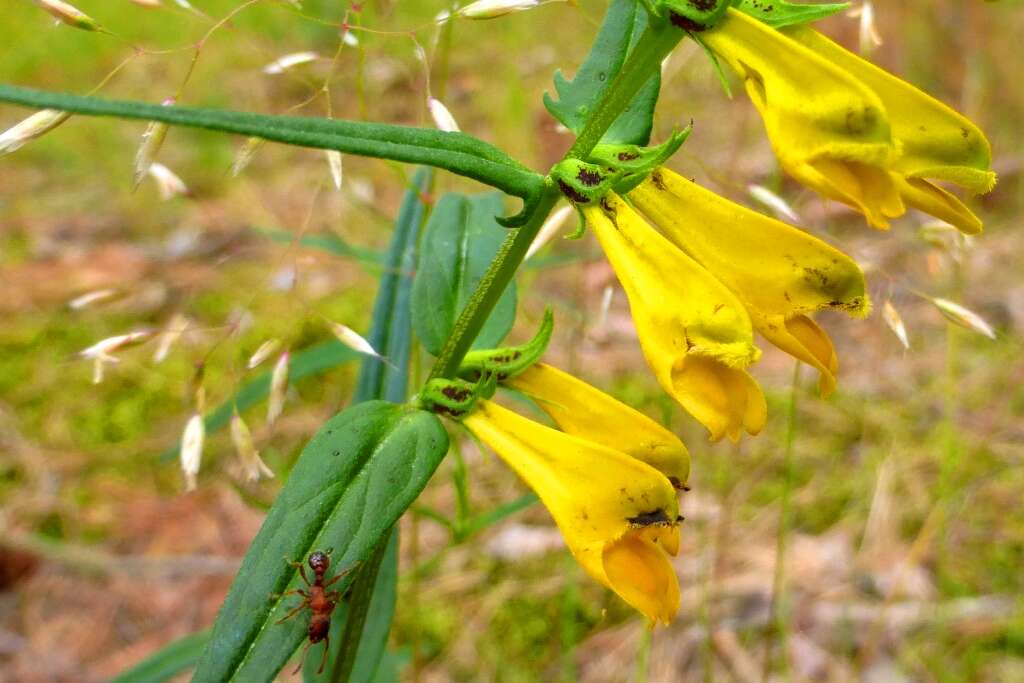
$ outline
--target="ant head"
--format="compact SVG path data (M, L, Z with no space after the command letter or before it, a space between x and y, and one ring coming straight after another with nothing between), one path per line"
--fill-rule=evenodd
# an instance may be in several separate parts
M330 560L327 554L321 551L315 551L310 556L308 560L308 564L313 571L319 573L325 572L328 568L330 564Z

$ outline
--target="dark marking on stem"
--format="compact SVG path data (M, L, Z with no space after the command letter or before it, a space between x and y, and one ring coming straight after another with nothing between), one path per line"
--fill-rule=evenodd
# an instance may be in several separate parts
M600 173L596 171L591 171L585 168L580 168L577 175L577 179L583 184L589 187L593 187L599 185L602 180L602 177Z

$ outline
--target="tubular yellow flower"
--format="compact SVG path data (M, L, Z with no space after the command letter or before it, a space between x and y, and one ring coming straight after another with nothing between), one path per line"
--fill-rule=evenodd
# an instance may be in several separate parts
M688 480L690 461L687 449L677 436L640 412L573 376L549 365L538 363L503 383L529 395L555 422L563 432L593 441L647 463L665 475L675 488L682 488Z
M642 349L661 386L708 429L714 441L726 435L735 442L743 430L755 435L763 428L767 412L763 393L745 368L761 354L754 344L750 319L742 304L732 292L692 259L647 224L643 218L612 192L597 205L584 208L585 218L597 236L628 297Z
M830 338L808 315L825 308L839 309L854 315L865 315L869 309L863 274L855 262L837 249L798 229L731 202L662 167L628 194L629 199L675 244L710 272L743 302L756 329L774 345L820 371L820 392L826 396L834 389L838 362Z
M653 621L670 622L679 608L679 584L668 555L678 553L679 537L676 492L664 475L648 465L619 451L543 426L485 399L462 423L498 454L537 493L558 525L574 557L592 577L617 593L622 599Z
M784 28L786 35L854 77L873 91L881 100L889 116L893 135L901 152L891 165L900 192L908 204L954 225L967 234L981 232L981 222L959 199L932 183L928 179L951 182L976 194L989 192L995 186L996 176L991 170L991 147L983 132L971 121L943 103L837 44L808 26Z
M725 18L712 29L701 34L701 39L742 78L749 96L762 115L771 144L783 168L797 180L824 195L852 206L863 213L873 227L886 228L890 219L906 212L896 182L888 171L898 155L882 101L874 92L846 71L780 32L735 9L729 9Z

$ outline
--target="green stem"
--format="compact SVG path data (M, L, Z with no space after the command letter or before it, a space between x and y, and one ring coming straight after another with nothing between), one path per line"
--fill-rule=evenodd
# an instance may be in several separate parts
M461 362L524 258L537 233L561 194L553 185L547 185L530 218L524 226L510 232L458 318L431 371L428 380L443 377L454 377Z
M791 497L795 468L793 463L797 430L797 400L801 363L797 361L794 368L788 405L783 467L783 487L780 499L779 521L776 542L776 553L771 600L768 621L768 637L765 650L763 680L768 680L772 669L773 638L778 637L784 669L788 673L786 649L788 622L788 609L785 592L785 556L789 531L791 526Z
M0 100L32 107L54 109L88 115L138 119L245 135L298 146L336 150L357 155L439 167L473 179L525 200L538 196L543 185L543 176L517 162L496 147L467 134L406 126L317 118L268 115L184 106L166 106L130 101L113 100L44 91L0 84Z
M548 184L526 223L508 236L457 320L429 375L428 380L440 377L454 377L462 360L522 262L528 249L561 194L553 184ZM586 158L637 93L656 72L661 62L686 34L667 22L649 25L610 86L605 92L565 158Z
M596 105L585 126L568 152L566 158L586 159L610 127L627 107L635 96L657 72L662 61L687 34L665 21L653 17L622 68Z

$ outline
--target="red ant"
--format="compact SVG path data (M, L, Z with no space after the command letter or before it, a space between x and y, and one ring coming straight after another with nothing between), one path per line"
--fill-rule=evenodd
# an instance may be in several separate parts
M314 582L310 582L305 572L305 568L301 562L286 560L288 564L298 569L303 580L309 588L308 592L301 589L292 589L285 592L282 596L295 594L303 597L304 601L275 623L280 624L304 609L308 607L311 613L308 629L308 641L304 649L298 666L293 673L297 673L302 668L306 654L312 645L325 640L324 652L318 674L323 672L329 649L329 634L331 615L342 596L341 591L327 591L326 589L343 578L354 569L355 564L324 583L324 576L330 565L330 560L327 554L321 551L314 551L308 559L308 564L315 576Z

